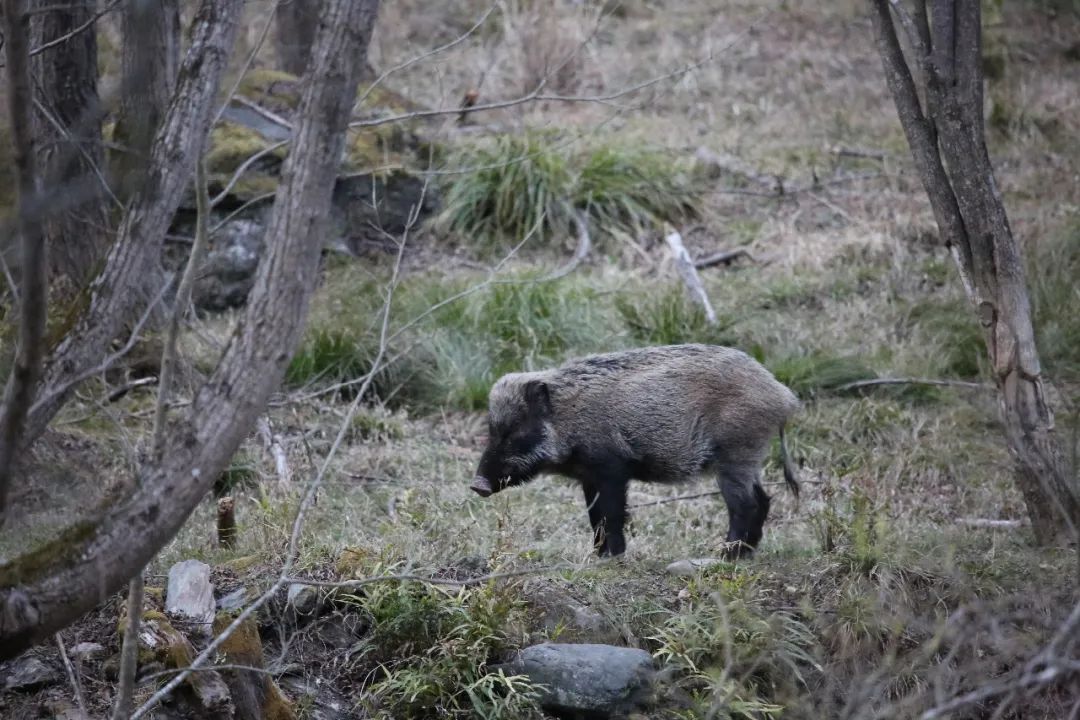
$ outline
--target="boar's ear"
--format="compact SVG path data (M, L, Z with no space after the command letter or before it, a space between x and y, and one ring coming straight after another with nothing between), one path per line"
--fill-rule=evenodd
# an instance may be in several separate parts
M551 413L551 403L548 385L542 381L536 380L531 380L525 384L524 391L525 400L530 409L545 415Z

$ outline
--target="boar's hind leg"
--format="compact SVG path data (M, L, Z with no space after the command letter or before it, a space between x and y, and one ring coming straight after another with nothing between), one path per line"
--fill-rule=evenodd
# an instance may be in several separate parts
M737 557L751 554L762 538L764 524L767 518L770 504L770 498L759 483L759 467L752 465L728 465L720 469L718 481L729 513L729 527L727 538L728 543L737 543L730 552Z
M596 482L585 482L583 488L590 521L594 535L594 546L599 556L613 556L622 554L625 550L624 528L626 521L626 481L621 479L606 479Z

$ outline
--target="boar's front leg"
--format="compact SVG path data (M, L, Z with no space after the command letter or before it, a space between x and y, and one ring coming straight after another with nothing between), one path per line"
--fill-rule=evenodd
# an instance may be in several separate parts
M625 550L624 529L627 517L626 504L627 483L625 479L609 476L600 479L584 483L583 488L590 521L594 536L594 546L599 556L614 556L622 554Z

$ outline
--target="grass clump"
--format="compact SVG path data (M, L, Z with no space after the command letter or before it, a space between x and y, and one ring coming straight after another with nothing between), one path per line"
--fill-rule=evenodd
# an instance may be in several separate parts
M761 592L753 575L719 573L694 580L688 588L689 603L666 616L647 639L654 644L653 656L678 672L677 687L688 694L690 699L687 716L747 720L782 716L786 702L803 692L814 675L823 672L816 658L818 648L814 634L808 625L789 612L768 613L758 607L753 599Z
M716 325L710 325L702 308L689 300L681 288L672 287L667 290L645 294L621 295L615 300L615 306L634 344L647 345L664 345L690 343L699 343L731 345L736 343L731 330L737 319L730 317L719 317Z
M399 718L455 717L464 718L542 718L536 702L537 690L526 678L491 670L488 664L517 644L523 608L511 588L492 585L461 589L455 593L422 584L404 583L373 585L365 595L350 598L370 618L372 630L362 651L365 662L379 674L370 688L376 717Z
M1075 281L1080 275L1080 219L1076 219L1058 238L1037 248L1030 259L1028 277L1030 283L1034 322L1041 359L1051 374L1071 382L1080 381L1080 285Z
M556 135L530 132L520 136L504 135L491 142L462 147L451 158L451 167L469 170L450 176L445 192L445 206L440 221L444 228L481 247L501 248L518 243L533 231L542 242L572 233L575 212L585 212L594 238L639 235L642 229L668 222L678 222L696 214L700 198L686 173L662 154L625 144L611 144L575 152L563 145Z

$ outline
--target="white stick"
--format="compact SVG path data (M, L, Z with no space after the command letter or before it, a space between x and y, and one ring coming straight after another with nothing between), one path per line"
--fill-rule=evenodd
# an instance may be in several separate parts
M717 318L695 267L694 262L684 245L681 236L676 230L666 236L665 240L669 247L678 272L694 299L702 305L709 325L717 325Z

